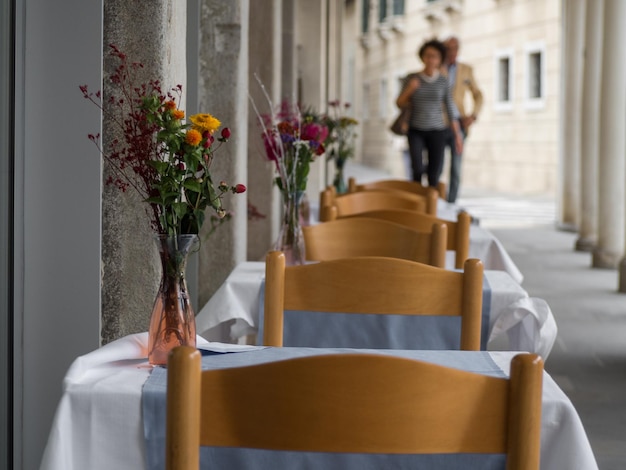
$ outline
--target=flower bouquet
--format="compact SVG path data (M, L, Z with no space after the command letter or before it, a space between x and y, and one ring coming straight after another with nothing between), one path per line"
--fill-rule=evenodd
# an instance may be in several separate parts
M284 101L278 109L269 114L261 114L252 102L262 127L262 138L267 158L274 163L276 172L275 183L280 190L283 204L282 226L274 249L284 251L286 258L286 263L290 265L303 264L305 260L305 252L299 210L301 201L304 196L311 162L318 156L324 153L323 143L328 133L326 126L303 118L298 105ZM273 109L271 101L261 84L269 106Z
M149 359L152 364L166 364L168 351L181 344L195 345L195 318L188 296L184 277L187 255L197 241L199 232L205 221L205 210L210 208L215 212L211 219L211 233L228 215L222 206L222 197L226 192L241 193L247 190L243 184L230 185L223 181L215 186L210 170L216 152L229 138L232 132L224 127L217 138L213 136L220 126L220 120L209 114L197 114L184 121L185 113L178 107L183 93L181 84L164 93L158 80L137 84L137 74L143 67L142 63L130 62L125 54L112 44L110 54L118 65L109 78L114 92L104 101L100 91L90 92L87 85L79 86L83 96L102 110L121 137L110 140L110 144L103 146L99 134L90 134L88 138L94 142L112 172L105 183L114 185L122 191L133 190L145 201L151 225L157 236L162 268L162 279L153 310L149 335Z
M350 103L345 103L342 105L340 101L336 100L329 102L330 111L328 115L324 116L322 120L328 128L329 132L325 144L327 151L327 159L334 161L336 171L333 184L339 194L347 192L347 188L343 171L346 161L350 158L354 156L356 135L355 130L358 121L351 117L340 114L342 107L346 110L350 108Z

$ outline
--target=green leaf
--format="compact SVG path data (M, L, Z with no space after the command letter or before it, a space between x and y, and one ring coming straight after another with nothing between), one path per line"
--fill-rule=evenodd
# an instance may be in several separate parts
M183 216L187 213L188 207L187 203L182 202L177 202L172 204L172 208L175 214L179 219L184 217Z
M157 160L148 160L147 163L156 170L159 174L164 175L167 171L169 167L170 166L168 162L165 162Z
M202 191L202 183L198 182L196 179L192 178L187 178L183 183L184 188L193 191L197 193L201 193Z

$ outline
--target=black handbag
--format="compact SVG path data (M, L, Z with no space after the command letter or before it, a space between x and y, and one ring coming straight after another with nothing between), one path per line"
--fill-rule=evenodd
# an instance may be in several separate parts
M390 127L391 132L397 135L403 136L407 135L409 126L409 121L411 112L410 107L405 107L407 108L403 108L398 116L394 121Z
M390 126L390 131L395 134L401 136L406 136L408 132L409 126L409 121L411 113L411 105L401 109L400 113ZM417 76L417 73L410 73L405 79L405 84L412 78Z

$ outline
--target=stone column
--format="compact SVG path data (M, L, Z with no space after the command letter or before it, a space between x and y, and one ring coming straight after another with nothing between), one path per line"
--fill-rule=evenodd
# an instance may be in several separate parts
M576 243L576 251L591 251L596 243L598 220L598 188L599 116L602 62L602 42L603 0L587 1L585 32L585 47L583 83L582 121L581 136L581 207L579 233L579 237Z
M579 223L580 191L580 144L582 89L584 34L580 34L585 28L584 16L585 12L585 0L570 0L563 3L563 27L562 43L563 51L562 96L563 100L561 109L562 115L561 180L560 222L564 229L576 229Z
M250 3L249 41L249 95L260 114L266 114L272 111L261 87L263 85L273 105L278 106L284 97L281 80L281 61L285 53L281 45L282 31L282 0L255 0ZM248 196L249 200L266 218L261 220L250 220L248 227L248 260L262 260L278 236L280 220L280 199L278 190L273 183L276 169L266 156L261 136L262 130L260 123L251 103L250 103L248 122L248 166L250 175Z
M296 14L295 16L296 9L295 0L282 0L282 39L281 96L295 102L297 98L297 94L296 53Z
M198 62L198 112L213 114L220 120L223 127L229 127L233 133L231 139L218 150L212 163L211 172L215 184L222 180L230 184L247 183L247 139L248 105L247 101L248 83L248 36L249 0L226 1L220 0L200 0L200 22ZM238 263L246 260L247 193L236 195L226 195L223 200L225 209L232 212L231 219L222 224L207 240L207 233L210 227L208 221L203 228L198 270L198 310L206 303ZM210 208L207 212L207 218L213 214Z
M102 342L106 343L125 335L136 332L147 331L151 312L160 277L160 270L155 242L146 212L147 204L131 191L123 193L113 186L104 184L102 198ZM186 2L174 2L163 0L144 2L137 0L106 0L104 4L104 90L105 98L111 91L107 81L116 64L108 58L109 44L115 44L134 62L142 62L144 66L137 78L142 82L152 79L159 79L166 89L186 82L185 48L186 22ZM103 124L103 139L105 145L116 137L111 121L104 119ZM102 176L105 182L111 171L105 164Z
M600 142L599 175L599 213L598 242L593 254L593 267L606 268L616 268L624 251L625 216L624 212L625 194L624 188L625 168L624 156L626 152L626 85L626 51L622 48L626 41L626 29L624 23L626 16L626 3L621 0L605 0L603 32L601 93L600 108Z
M327 39L327 11L328 3L324 1L296 0L296 15L298 54L298 78L299 102L305 105L314 107L318 111L325 110L328 99L328 93L327 72L328 68ZM318 201L320 192L325 186L325 162L324 158L319 158L312 164L307 185L307 195L311 201Z

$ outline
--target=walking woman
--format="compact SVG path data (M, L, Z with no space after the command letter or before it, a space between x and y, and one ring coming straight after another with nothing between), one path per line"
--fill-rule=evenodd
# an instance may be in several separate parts
M463 144L458 121L458 111L454 103L448 83L447 77L440 74L440 68L445 57L446 49L442 42L435 40L426 41L420 48L418 54L424 65L423 70L407 76L402 90L396 101L398 108L404 108L409 107L411 111L409 120L408 141L414 181L422 183L422 176L426 171L429 186L437 186L443 166L448 121L452 123L457 152L461 153ZM422 153L425 148L428 153L428 163L425 170ZM444 109L448 119L444 119Z

